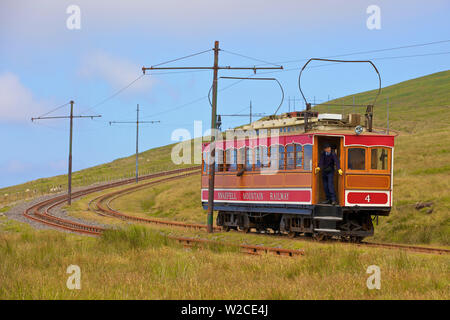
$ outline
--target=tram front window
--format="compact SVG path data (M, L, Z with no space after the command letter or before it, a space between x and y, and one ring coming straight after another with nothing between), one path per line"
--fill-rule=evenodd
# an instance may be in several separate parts
M365 151L367 151L363 148L351 148L349 149L348 150L348 158L347 165L349 170L365 170Z
M388 150L384 148L372 148L371 151L371 169L374 170L388 170Z

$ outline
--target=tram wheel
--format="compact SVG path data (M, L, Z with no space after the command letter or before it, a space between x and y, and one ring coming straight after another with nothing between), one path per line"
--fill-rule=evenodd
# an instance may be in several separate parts
M329 239L329 236L328 236L324 234L314 234L313 237L314 240L319 241L324 241Z
M250 228L248 227L242 227L244 228L239 228L239 230L245 233L249 233L250 232Z

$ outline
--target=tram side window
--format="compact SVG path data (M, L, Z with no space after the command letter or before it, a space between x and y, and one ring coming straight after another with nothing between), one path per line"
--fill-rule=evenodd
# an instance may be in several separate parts
M253 164L253 149L249 147L246 147L245 150L245 170L250 171L252 170Z
M216 156L215 163L217 171L224 171L224 152L225 151L216 149Z
M274 167L276 162L277 164L278 162L279 157L278 150L278 145L274 145L270 146L270 163L272 167L272 162Z
M371 151L371 169L374 170L388 170L388 150L384 148L372 148Z
M305 145L304 148L304 170L311 170L312 166L312 145Z
M261 169L261 158L260 147L258 146L254 148L255 156L255 168L257 171L260 167Z
M279 170L284 170L285 168L285 150L284 146L279 146Z
M366 166L365 165L365 151L367 151L363 148L352 148L348 149L348 169L351 170L365 170Z
M245 148L241 148L237 150L237 159L238 169L244 168L243 167L245 163Z
M303 166L303 150L301 145L295 145L296 152L295 155L295 165L296 169L301 169Z
M295 164L295 146L292 144L290 144L286 146L287 167L286 169L290 170L291 169L295 169L296 165Z
M268 167L269 165L268 152L268 148L265 146L260 146L260 153L261 157L262 167Z
M226 152L227 170L228 171L235 171L237 167L236 162L236 150L234 149L228 149Z

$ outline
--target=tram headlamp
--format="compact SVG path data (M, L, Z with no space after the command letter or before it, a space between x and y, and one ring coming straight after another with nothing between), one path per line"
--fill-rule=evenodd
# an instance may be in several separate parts
M360 125L359 125L355 127L355 131L356 135L360 135L363 131L363 127Z

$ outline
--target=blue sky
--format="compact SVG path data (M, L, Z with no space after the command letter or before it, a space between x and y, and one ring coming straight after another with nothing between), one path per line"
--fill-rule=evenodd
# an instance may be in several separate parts
M67 169L68 120L47 120L32 124L30 119L74 99L76 114L80 114L121 89L142 73L140 68L212 48L215 39L223 49L271 62L300 61L283 64L286 69L302 67L304 58L328 56L446 40L450 39L449 1L364 1L227 0L111 1L45 1L3 0L0 4L0 132L1 137L0 160L0 188L41 177L65 173ZM207 99L198 99L207 95L212 79L211 71L145 76L120 94L86 113L101 114L102 118L94 120L75 120L73 170L82 169L134 153L135 132L133 125L108 126L111 120L134 120L137 102L141 107L143 120L161 120L160 124L142 125L140 149L143 150L171 143L171 133L179 127L193 131L193 120L202 120L205 128L210 125L210 109ZM306 95L319 101L376 88L378 79L368 66L333 65L325 67L307 69L304 80ZM248 81L219 92L218 113L248 112L246 108L252 99L254 112L272 113L280 102L280 92L275 83ZM427 74L449 69L449 54L395 59L379 59L374 61L381 72L384 86ZM450 41L427 46L348 56L349 59L366 59L450 52ZM282 83L286 96L300 98L297 86L298 70L271 73ZM210 66L213 61L212 51L192 58L173 63L167 66ZM252 66L260 63L222 51L219 60L219 65ZM69 5L78 5L81 11L81 30L69 30L65 24L69 16L65 11ZM369 30L365 24L369 16L365 11L370 4L380 7L381 29ZM223 118L223 128L236 126L248 120L243 118ZM246 76L252 73L244 71L221 71L222 76ZM52 115L67 115L69 110L66 106ZM220 80L219 89L231 84L231 80ZM287 111L288 105L286 100L281 111ZM184 103L198 101L180 108Z

